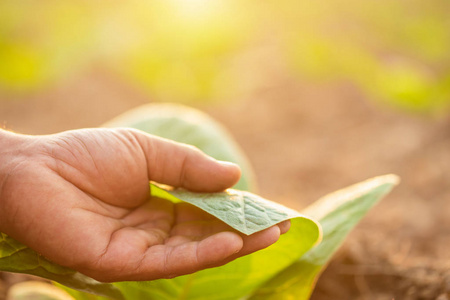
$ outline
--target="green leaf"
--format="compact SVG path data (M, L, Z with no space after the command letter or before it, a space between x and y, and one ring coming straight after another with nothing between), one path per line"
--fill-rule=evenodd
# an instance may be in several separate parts
M267 248L255 253L238 259L226 265L171 279L166 279L144 282L125 282L113 283L119 288L126 299L168 300L173 299L214 299L218 300L239 299L251 295L260 285L297 260L320 240L321 233L319 225L314 221L294 211L287 208L246 192L230 190L226 193L205 194L193 193L181 190L166 190L159 186L152 184L151 189L152 195L176 202L183 200L197 206L222 219L234 228L243 232L249 232L262 230L288 218L293 218L290 231L282 236L278 242ZM224 209L231 209L239 218L243 218L243 222L236 221L234 217L224 214ZM74 293L69 291L73 296L80 297L78 292ZM260 216L262 221L255 220L255 216ZM236 209L235 204L238 204L241 209ZM250 207L241 206L246 203ZM219 202L229 203L223 205ZM82 299L90 299L86 297Z
M193 274L170 279L159 280L148 282L124 282L115 284L128 299L152 299L156 300L185 299L200 299L223 300L244 298L250 295L267 280L294 262L313 246L320 236L316 225L312 222L303 222L299 219L293 219L291 230L276 243L265 249L250 255L240 258L226 265L216 268L204 270Z
M274 202L265 199L249 192L230 189L223 192L215 193L196 193L181 189L171 190L165 190L160 186L152 184L151 188L154 196L155 191L161 197L174 199L168 195L163 195L164 191L174 197L198 207L221 220L237 230L247 235L263 230L283 221L299 217L307 218L296 211Z
M320 228L316 222L290 210L276 205L270 208L278 213L278 209L290 217L300 216L292 219L291 230L280 238L278 242L265 249L241 258L221 267L204 270L193 274L175 278L143 282L120 282L114 284L121 292L125 299L145 299L154 300L193 299L197 300L204 299L221 300L249 298L254 299L308 299L319 274L349 232L372 206L383 196L388 193L398 180L394 175L388 175L369 180L325 197L306 209L304 213L320 220L324 234L323 242L314 248L314 244L320 239ZM200 207L209 207L210 213L223 218L223 209L233 209L235 204L222 206L218 204L206 205L210 202L214 203L214 197L211 193L206 197L194 197L194 194L183 191L167 191L155 185L151 185L153 195L173 201L187 200ZM266 225L279 220L266 211L267 201L251 194L251 213L246 213L245 208L237 211L250 223L262 230ZM12 255L25 246L12 242L10 247L1 247L3 255ZM69 293L79 299L99 299L101 298L73 291ZM250 221L259 212L268 223L264 225ZM226 214L224 218L231 224L241 230L247 230L243 223L227 219ZM240 208L245 201L244 192L236 191ZM221 201L235 201L232 196L228 198L220 192L216 197ZM253 211L254 206L259 207Z
M71 288L108 297L114 299L124 299L119 290L111 284L101 283L93 279L71 269L57 265L38 254L38 253L3 233L0 233L0 271L23 273L39 276L48 279L56 281Z
M205 270L189 275L167 280L158 280L150 282L128 282L115 284L128 299L238 299L249 295L264 282L295 261L319 241L321 234L320 227L316 222L290 209L247 192L232 190L226 192L206 194L194 193L182 190L165 190L160 186L152 185L151 190L153 195L174 201L182 200L197 206L222 220L237 230L247 234L262 230L287 219L293 218L290 231L281 237L279 241L266 249L245 257L240 258L224 266Z
M334 254L342 243L348 234L367 212L375 204L393 188L399 181L398 177L394 175L385 175L368 180L361 183L339 191L324 197L303 211L303 213L318 220L322 226L323 230L323 238L322 243L309 251L297 261L281 272L274 277L255 293L251 299L255 300L282 299L293 299L300 300L309 298L313 290L318 277Z
M130 127L144 131L151 134L194 146L216 159L226 161L237 163L242 169L242 175L240 180L234 187L235 189L253 191L256 187L253 171L248 160L240 148L228 132L223 126L201 111L180 104L162 103L152 103L134 109L123 114L103 125L106 127Z

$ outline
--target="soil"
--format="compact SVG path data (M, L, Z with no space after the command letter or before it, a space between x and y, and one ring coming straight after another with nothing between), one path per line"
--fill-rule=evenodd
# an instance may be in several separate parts
M370 100L349 83L316 84L303 80L282 79L274 84L243 94L241 98L227 102L194 104L221 122L229 129L248 156L256 171L260 194L267 198L278 201L297 209L301 209L325 194L371 177L394 172L402 178L401 184L364 219L351 234L319 280L312 299L317 300L346 299L412 299L450 299L450 163L450 118L430 119L404 113ZM66 80L56 87L27 96L13 96L0 93L0 119L6 128L22 133L43 134L84 127L95 127L129 109L153 100L109 73L95 70ZM28 279L28 276L0 273L0 300L4 297L9 286L15 282Z

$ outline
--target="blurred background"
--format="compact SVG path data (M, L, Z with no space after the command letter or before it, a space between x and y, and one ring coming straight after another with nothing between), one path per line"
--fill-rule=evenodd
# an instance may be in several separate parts
M450 2L446 0L419 1L357 0L300 1L296 0L169 0L137 1L1 0L0 5L0 120L4 128L28 134L44 134L84 127L96 127L128 109L150 102L180 102L206 111L229 129L248 156L255 169L261 195L299 209L332 191L377 175L394 172L402 177L402 183L387 199L377 206L352 234L319 281L312 299L450 299L450 28ZM0 299L5 296L8 286L26 277L0 273Z

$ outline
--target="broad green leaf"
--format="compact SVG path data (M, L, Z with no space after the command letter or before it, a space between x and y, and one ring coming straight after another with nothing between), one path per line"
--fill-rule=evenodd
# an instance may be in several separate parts
M235 229L247 235L263 230L283 221L299 217L306 218L296 211L274 202L265 199L249 192L230 189L223 192L215 193L196 193L181 189L167 190L165 192L176 198L194 205L223 221ZM163 197L164 190L156 185L152 184L152 193L156 193ZM164 195L164 198L172 198L168 195Z
M266 249L239 259L221 267L205 270L192 274L168 280L158 280L150 282L116 283L119 288L128 299L237 299L248 296L260 285L296 260L318 242L321 234L320 228L316 222L290 209L247 192L232 190L221 193L212 193L206 194L189 192L184 190L164 190L160 186L152 185L152 194L173 201L186 201L206 211L222 220L234 228L246 234L250 234L262 230L287 219L293 219L290 231L281 237L279 241Z
M268 248L241 258L221 267L205 270L192 274L168 280L158 280L150 282L141 282L119 283L114 284L123 292L127 299L149 299L153 300L192 299L224 300L245 298L250 295L267 280L294 262L310 248L318 237L317 227L310 223L297 222L300 219L293 219L291 231L286 234L276 243Z
M294 262L313 246L319 237L317 227L313 222L302 222L298 219L293 219L291 230L276 243L268 248L247 256L238 259L226 265L216 268L204 270L193 274L171 279L159 280L148 282L127 282L115 284L122 292L127 299L153 299L157 300L172 299L205 299L218 300L239 299L247 297L251 294L266 281Z
M236 229L245 233L259 231L289 218L293 218L290 231L281 237L279 241L266 249L236 260L226 265L216 268L204 270L193 274L170 279L158 280L146 282L122 282L113 284L119 288L126 299L147 299L151 300L178 299L239 299L251 295L260 285L297 260L320 240L321 233L319 225L314 221L292 210L252 194L246 192L230 190L226 193L205 194L195 193L179 190L165 190L160 186L152 184L151 191L154 196L177 202L183 200L199 207L218 217ZM79 292L70 293L74 296L80 295ZM231 214L227 215L226 210L229 210Z
M116 299L123 299L122 295L118 289L111 284L101 283L93 279L71 269L57 265L43 257L33 250L15 240L3 233L0 233L0 271L23 273L39 276L48 279L53 280L75 289L97 294Z
M171 279L158 280L146 282L122 282L114 284L122 293L126 299L170 300L175 299L209 299L216 300L239 299L295 299L308 299L312 291L318 275L349 232L370 208L397 183L397 177L390 175L372 179L325 197L307 209L305 213L320 220L324 230L324 242L317 247L310 249L320 237L319 228L315 222L306 218L293 218L290 232L281 237L279 241L266 249L236 260L222 267L204 270L193 274ZM159 197L174 201L180 201L184 197L199 206L207 200L200 198L188 199L193 195L182 192L178 196L174 191L169 192L152 185L152 192ZM101 299L97 297L72 291L71 295L79 299ZM254 202L259 205L259 199L255 196ZM226 199L222 201L234 201L231 199ZM218 198L222 199L223 195Z
M109 127L130 127L141 130L154 135L195 146L215 159L237 163L242 168L242 175L240 180L234 187L235 189L253 191L256 186L252 169L247 159L241 149L223 126L201 111L179 104L161 104L155 103L145 105L125 113L105 124L102 126Z
M322 226L323 230L323 238L322 243L309 251L297 261L282 271L269 281L253 295L251 299L255 300L282 299L294 299L298 300L309 299L318 277L350 231L375 204L393 188L399 181L398 177L393 175L385 175L368 180L324 197L303 211L303 213L318 220Z

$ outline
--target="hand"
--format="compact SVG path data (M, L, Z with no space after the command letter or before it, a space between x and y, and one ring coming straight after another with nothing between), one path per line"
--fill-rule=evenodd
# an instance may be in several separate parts
M216 161L195 148L130 129L86 129L45 136L31 136L17 135L0 130L0 230L30 247L56 263L72 268L101 281L150 280L173 277L224 264L239 257L264 248L277 241L280 235L289 229L289 222L284 222L251 236L240 234L218 219L187 203L174 204L169 201L149 196L149 180L200 192L215 192L231 187L240 178L240 171L237 165Z

